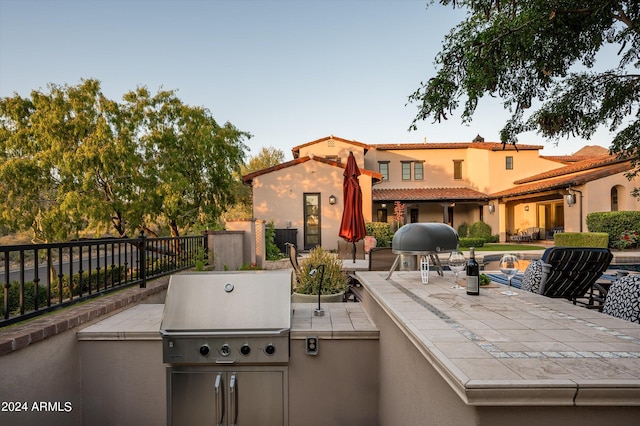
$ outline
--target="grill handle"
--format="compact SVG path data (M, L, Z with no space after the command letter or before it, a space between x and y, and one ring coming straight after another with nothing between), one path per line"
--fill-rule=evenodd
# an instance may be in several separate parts
M215 382L215 407L217 419L216 420L216 426L222 426L224 417L224 392L222 380L222 374L218 372Z
M231 414L233 417L232 422L232 426L237 426L238 406L238 396L236 380L236 375L234 372L231 376L229 385L230 399L230 404L231 404L230 408Z

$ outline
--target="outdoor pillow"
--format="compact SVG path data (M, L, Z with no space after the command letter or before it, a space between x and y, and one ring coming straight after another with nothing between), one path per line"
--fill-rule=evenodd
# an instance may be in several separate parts
M533 260L526 269L523 277L521 289L535 293L539 293L540 285L542 278L542 260Z
M607 295L602 312L624 320L640 323L640 275L634 274L625 276L619 279L612 284Z

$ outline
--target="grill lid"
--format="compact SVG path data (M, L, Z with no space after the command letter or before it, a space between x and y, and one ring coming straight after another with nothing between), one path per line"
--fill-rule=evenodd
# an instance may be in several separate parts
M234 334L234 332L252 333L289 331L291 312L290 301L290 272L270 271L254 271L248 272L214 273L189 273L172 275L168 287L160 330L163 335L190 333L223 333Z
M458 235L454 228L446 224L440 223L413 223L402 226L395 234L392 241L392 252L398 254L425 254L456 251L458 247Z

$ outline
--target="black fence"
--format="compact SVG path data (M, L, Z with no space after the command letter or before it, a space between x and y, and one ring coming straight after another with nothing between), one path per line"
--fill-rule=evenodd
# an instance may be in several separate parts
M1 309L0 327L5 326L120 289L138 284L142 288L146 287L147 280L193 267L199 262L206 262L207 250L207 236L198 236L162 238L141 238L86 240L62 243L6 246L0 246L0 282L4 291Z

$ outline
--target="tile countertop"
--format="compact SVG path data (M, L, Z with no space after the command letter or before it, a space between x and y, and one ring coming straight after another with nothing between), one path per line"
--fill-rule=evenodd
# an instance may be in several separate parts
M320 306L325 312L325 316L315 316L314 311L318 304L311 303L292 303L291 339L304 339L312 332L321 339L376 339L380 336L378 330L359 303L325 303ZM132 308L101 321L78 332L78 340L161 340L160 328L164 304L140 304Z
M453 289L453 276L447 273L444 278L431 273L429 284L422 284L419 272L395 272L388 281L386 272L357 272L356 276L373 298L466 403L474 405L583 405L608 406L640 405L640 325L617 319L573 304L563 299L553 299L515 289L517 295L509 296L502 294L506 287L482 288L480 296L468 296L464 289Z

